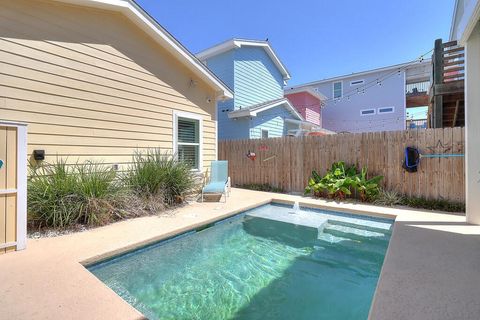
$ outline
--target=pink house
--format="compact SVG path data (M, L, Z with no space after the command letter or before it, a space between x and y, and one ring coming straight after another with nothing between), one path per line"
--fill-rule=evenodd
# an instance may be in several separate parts
M312 89L308 88L297 88L295 89L285 89L284 95L304 118L307 121L320 126L321 128L322 124L321 108L322 100L327 99L321 93L317 92Z

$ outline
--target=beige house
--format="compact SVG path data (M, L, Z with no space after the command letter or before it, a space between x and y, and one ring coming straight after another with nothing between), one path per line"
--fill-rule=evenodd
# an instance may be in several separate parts
M0 4L0 120L28 123L28 155L32 155L35 150L45 150L45 161L51 161L61 156L71 162L93 159L122 168L130 162L134 150L156 147L175 152L200 171L216 158L217 150L215 102L233 97L232 91L132 0L2 0Z

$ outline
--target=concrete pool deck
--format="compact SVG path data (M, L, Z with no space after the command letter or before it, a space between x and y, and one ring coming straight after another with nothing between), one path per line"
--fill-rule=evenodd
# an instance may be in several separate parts
M26 250L0 256L0 319L143 319L142 315L83 267L82 263L92 262L193 228L274 200L285 201L299 201L310 206L356 213L367 213L374 216L397 218L371 310L370 319L478 319L480 312L480 226L467 225L463 216L413 210L387 208L358 204L342 204L288 195L234 189L227 203L196 203L176 210L175 215L141 217L82 232L44 239L29 239Z

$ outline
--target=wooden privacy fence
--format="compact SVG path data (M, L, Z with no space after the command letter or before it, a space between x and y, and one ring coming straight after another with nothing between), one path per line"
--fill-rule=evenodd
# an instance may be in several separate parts
M287 137L266 139L226 141L219 142L219 160L229 160L229 172L233 185L254 184L269 184L283 189L288 192L303 192L312 170L317 170L322 176L333 162L341 161L361 167L367 166L370 175L384 175L383 187L410 196L465 202L465 191L464 156L444 157L449 154L464 154L464 128L456 127L454 128L424 129L403 131L348 134L341 134L317 137ZM407 172L401 167L404 156L404 150L408 145L418 148L421 154L438 154L444 156L421 159L418 172L412 173ZM249 151L256 153L256 159L252 160L246 156Z

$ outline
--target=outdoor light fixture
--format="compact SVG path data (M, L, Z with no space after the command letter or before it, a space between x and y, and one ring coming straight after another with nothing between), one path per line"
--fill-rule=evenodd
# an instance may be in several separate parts
M45 150L34 150L33 153L34 160L39 161L43 161L45 158Z

